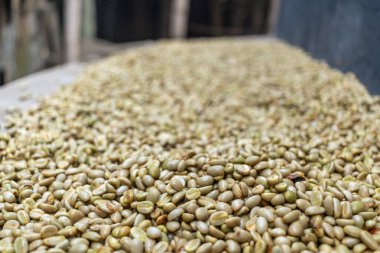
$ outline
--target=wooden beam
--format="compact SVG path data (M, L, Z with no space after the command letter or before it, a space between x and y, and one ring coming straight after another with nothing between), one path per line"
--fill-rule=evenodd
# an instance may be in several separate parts
M5 82L5 75L4 64L5 66L4 57L4 53L5 49L3 44L4 42L3 35L3 31L5 27L5 6L4 1L0 1L0 86L4 84Z
M171 15L170 24L170 36L173 38L184 38L187 36L188 28L188 23L189 7L190 1L188 0L173 0L172 3Z
M270 8L269 13L267 20L267 34L273 34L274 31L277 24L278 17L280 9L281 1L282 0L271 0L269 8Z
M81 35L81 21L82 1L74 0L66 0L65 5L65 36L66 58L67 62L76 62L80 60Z

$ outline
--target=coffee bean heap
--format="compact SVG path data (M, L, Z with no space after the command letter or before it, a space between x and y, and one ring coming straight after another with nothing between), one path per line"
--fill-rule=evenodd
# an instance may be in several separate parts
M55 94L42 101L38 107L23 113L12 113L6 123L6 132L0 136L0 252L30 252L71 253L92 252L153 252L239 253L264 252L282 253L293 252L379 252L380 232L380 99L369 95L352 74L344 74L312 59L300 50L276 41L219 39L182 42L160 42L152 46L132 50L90 65L75 83L65 86Z

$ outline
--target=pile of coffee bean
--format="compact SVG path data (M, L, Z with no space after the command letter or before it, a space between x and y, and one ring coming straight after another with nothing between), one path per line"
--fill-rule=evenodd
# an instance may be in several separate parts
M344 74L312 59L300 50L274 40L220 39L180 42L166 41L125 52L90 65L76 81L40 102L39 106L28 111L11 113L6 123L6 132L0 135L0 252L41 252L60 253L103 252L159 253L174 252L220 253L356 252L380 252L380 99L370 95L352 74Z

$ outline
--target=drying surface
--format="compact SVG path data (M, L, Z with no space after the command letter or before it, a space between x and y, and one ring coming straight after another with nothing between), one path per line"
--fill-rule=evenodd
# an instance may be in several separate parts
M353 75L341 73L311 59L299 50L276 41L224 40L161 43L154 46L138 49L103 60L87 68L77 80L41 102L39 107L24 113L15 113L6 124L8 134L0 136L0 181L2 185L0 200L1 248L14 248L19 252L36 251L54 247L73 252L84 252L88 249L107 251L200 252L282 252L321 251L335 248L342 250L372 251L378 249L380 221L379 215L380 177L379 99L370 96Z

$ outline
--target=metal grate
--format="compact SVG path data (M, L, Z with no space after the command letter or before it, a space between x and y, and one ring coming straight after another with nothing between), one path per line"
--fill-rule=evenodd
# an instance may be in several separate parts
M170 1L166 0L161 1L149 0L139 1L141 0L96 0L97 28L97 37L115 42L121 42L161 38L167 36L169 15Z
M190 5L189 26L189 37L210 36L246 35L249 34L264 34L268 32L268 21L271 1L263 0L192 0Z

